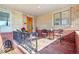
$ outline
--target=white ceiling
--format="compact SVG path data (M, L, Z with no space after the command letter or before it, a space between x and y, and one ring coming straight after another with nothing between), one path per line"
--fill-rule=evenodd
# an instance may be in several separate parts
M15 9L19 11L21 11L27 14L35 15L36 16L46 13L50 11L52 11L56 9L64 7L71 6L70 4L3 4L0 6L5 6L6 7ZM40 6L40 7L39 8L39 6Z

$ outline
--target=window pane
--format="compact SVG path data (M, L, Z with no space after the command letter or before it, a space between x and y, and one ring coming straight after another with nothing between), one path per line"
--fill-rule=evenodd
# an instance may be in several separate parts
M61 25L61 18L60 14L62 13L56 13L54 16L54 25L56 26Z
M62 24L63 26L67 26L70 25L70 11L68 10L63 12L62 13Z
M68 25L69 23L70 22L66 19L62 19L62 25Z
M7 26L8 25L9 13L1 12L0 10L0 26Z
M7 23L6 21L0 21L0 26L4 26L8 24Z
M0 21L7 21L8 19L9 18L0 16Z
M1 17L5 17L9 18L9 13L3 12L0 11L0 15Z

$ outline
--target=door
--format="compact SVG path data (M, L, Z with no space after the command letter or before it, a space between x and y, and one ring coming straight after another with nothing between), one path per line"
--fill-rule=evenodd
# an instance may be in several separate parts
M33 18L31 17L27 17L27 30L28 32L32 32L33 28Z

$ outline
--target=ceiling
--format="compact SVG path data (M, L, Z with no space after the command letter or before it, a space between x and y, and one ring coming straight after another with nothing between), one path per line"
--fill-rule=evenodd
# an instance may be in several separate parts
M27 14L30 14L36 16L46 13L50 11L52 11L56 9L64 7L71 6L70 4L3 4L0 6L4 6L10 8L15 9L19 11L23 12Z

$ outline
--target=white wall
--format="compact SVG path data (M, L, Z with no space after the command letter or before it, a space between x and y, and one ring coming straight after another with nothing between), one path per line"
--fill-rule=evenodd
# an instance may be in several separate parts
M39 29L51 29L52 25L52 13L50 11L49 13L39 16L37 16L37 17L36 23L37 21L36 25L38 26L35 26Z
M12 31L15 31L17 29L21 29L23 26L23 13L22 13L18 11L13 10L11 11L12 13L12 21L11 19L12 25Z

